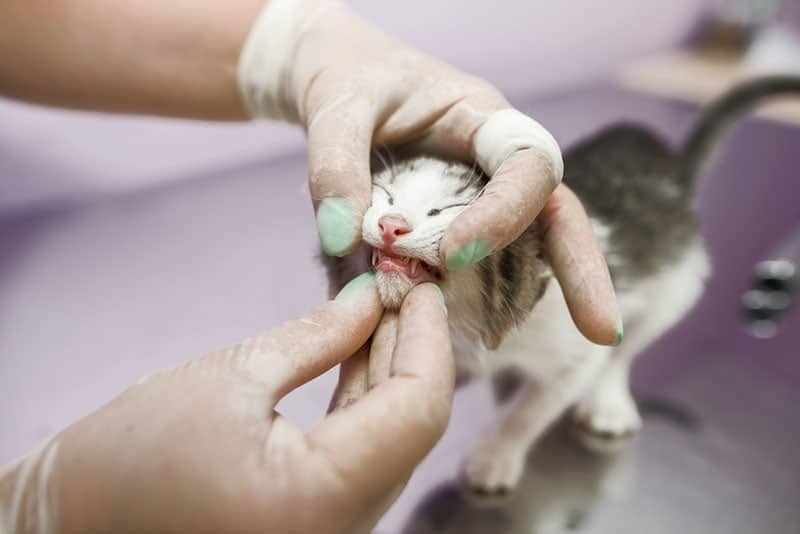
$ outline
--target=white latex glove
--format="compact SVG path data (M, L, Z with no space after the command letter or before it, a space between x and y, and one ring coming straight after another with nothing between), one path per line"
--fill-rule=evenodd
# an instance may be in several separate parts
M584 211L572 193L559 184L564 170L558 144L544 128L515 110L493 86L392 40L336 0L270 0L254 25L243 48L238 71L240 89L247 108L252 116L278 118L303 124L308 134L310 187L316 212L321 242L327 254L340 256L351 252L361 240L361 219L371 200L370 151L373 146L415 143L419 148L458 160L479 162L492 179L484 195L454 221L442 239L440 249L442 265L454 270L475 262L511 243L540 215L545 227L547 252L578 328L592 341L605 344L618 343L621 333L614 294L608 271Z
M454 369L441 293L432 284L418 286L407 297L396 321L390 347L378 339L373 345L390 356L388 366L377 373L369 391L338 393L349 396L348 406L325 417L307 433L300 430L274 410L279 400L292 390L356 353L351 362L366 362L365 345L378 324L383 311L371 275L363 275L345 288L335 302L250 340L151 377L128 389L108 404L65 430L39 451L10 467L0 481L0 531L7 533L282 533L355 533L371 529L418 464L442 435L449 417L454 385Z

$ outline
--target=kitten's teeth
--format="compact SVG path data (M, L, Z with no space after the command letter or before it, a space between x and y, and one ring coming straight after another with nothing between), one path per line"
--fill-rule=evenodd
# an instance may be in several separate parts
M419 260L414 258L411 262L411 275L412 277L416 275L416 272L419 265Z
M375 267L377 266L379 259L378 251L374 248L372 251L372 266Z

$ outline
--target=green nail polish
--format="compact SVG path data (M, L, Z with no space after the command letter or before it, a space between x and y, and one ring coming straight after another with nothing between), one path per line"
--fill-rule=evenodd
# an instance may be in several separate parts
M487 256L490 251L489 243L481 239L477 239L472 241L457 251L449 255L446 259L446 268L449 270L458 270L478 262Z
M317 212L317 221L319 236L323 251L330 256L342 256L352 244L355 236L354 220L349 202L341 198L325 198L319 205Z
M360 293L365 286L372 284L375 276L374 272L367 272L360 275L352 280L342 288L335 298L335 302L342 302L346 301Z
M622 343L624 336L624 332L623 323L621 315L618 315L617 319L616 328L616 337L614 346L618 346Z

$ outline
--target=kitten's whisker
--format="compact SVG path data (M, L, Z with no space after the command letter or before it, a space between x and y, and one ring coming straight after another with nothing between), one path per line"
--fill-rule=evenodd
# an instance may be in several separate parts
M391 177L390 179L390 183L394 184L396 177L396 164L391 151L388 146L384 143L379 146L375 151L377 155L385 169L388 169ZM384 149L389 159L388 163L379 150Z
M393 177L392 182L394 181L396 165L396 162L393 156L392 152L386 144L382 145L386 148L387 155L389 159L391 164L392 174Z
M470 205L473 203L483 195L487 188L489 184L489 182L488 182L470 199L469 203Z
M473 188L478 177L476 173L477 167L477 159L473 164L473 166L470 171L470 174L462 181L464 182L461 186L456 189L455 194L456 196L461 194L468 189Z
M381 153L380 147L373 150L373 153L383 166L384 169L390 169L388 162L386 160Z
M469 183L471 186L473 185L475 180L479 178L476 172L478 164L476 159L473 163L473 165L470 171Z
M512 322L515 326L519 324L517 320L515 312L513 311L512 304L507 298L502 298L503 303L505 306L511 318Z

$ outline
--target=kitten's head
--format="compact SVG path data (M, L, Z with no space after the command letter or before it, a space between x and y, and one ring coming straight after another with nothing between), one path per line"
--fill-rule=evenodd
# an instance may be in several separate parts
M373 175L372 204L364 216L362 232L364 241L369 247L371 267L376 273L376 280L384 305L391 309L399 308L405 295L417 284L428 281L436 283L442 288L450 314L451 322L455 320L479 333L489 348L495 348L514 324L524 319L543 293L549 274L543 260L538 233L534 225L509 247L466 269L448 272L440 262L439 246L446 229L454 219L482 194L488 179L478 167L426 157L417 157L378 166Z
M443 284L447 277L439 257L439 244L449 224L473 201L479 196L487 180L478 169L430 158L415 158L384 166L373 175L372 203L364 217L362 231L364 242L371 247L371 266L376 272L376 278L385 306L397 309L409 290L419 283L428 281Z

